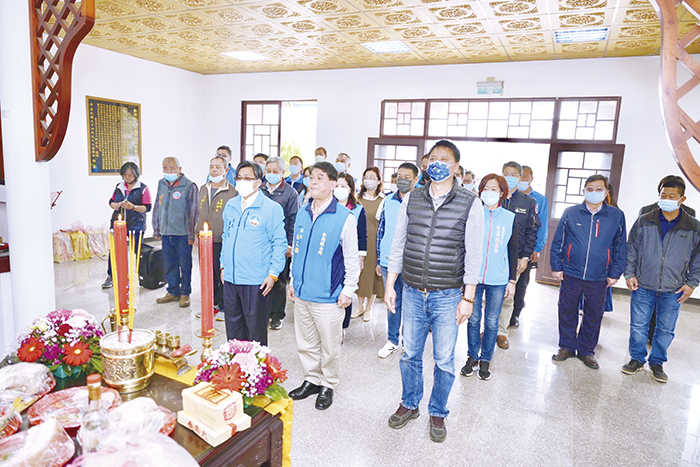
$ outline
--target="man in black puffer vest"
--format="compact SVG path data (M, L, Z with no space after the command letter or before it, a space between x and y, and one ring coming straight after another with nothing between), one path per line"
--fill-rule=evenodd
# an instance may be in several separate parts
M472 314L475 291L482 259L483 231L483 210L481 202L474 193L466 190L454 182L460 159L460 152L453 143L442 139L431 149L427 173L430 179L424 187L418 188L405 196L400 208L389 263L385 299L388 309L394 313L395 299L394 282L400 272L404 282L402 302L404 350L400 363L403 389L401 406L389 419L389 426L398 430L420 414L418 408L423 392L423 352L429 328L432 332L435 365L433 389L428 407L430 418L430 439L441 443L446 437L445 419L449 413L446 404L455 377L454 354L459 325L466 321Z

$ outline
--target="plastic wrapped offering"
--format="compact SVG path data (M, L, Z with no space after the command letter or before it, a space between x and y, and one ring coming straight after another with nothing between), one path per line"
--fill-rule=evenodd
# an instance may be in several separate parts
M6 366L0 370L0 405L12 405L18 397L20 400L16 408L20 412L24 410L50 391L55 387L56 383L55 379L48 368L43 364L21 362L16 364Z
M45 423L14 435L0 441L0 466L5 467L63 467L75 453L75 444L57 420L51 419Z
M159 432L163 434L168 435L172 432L176 424L176 416L169 410L163 407L159 407L152 399L144 397L138 397L110 411L109 418L111 431L118 434L137 435L148 433Z
M67 429L78 428L81 424L81 413L85 412L88 408L88 389L85 385L55 392L48 395L30 408L27 414L28 421L33 425L45 422L50 419L54 418ZM117 390L101 386L102 400L102 407L109 409L118 406L121 402L121 398Z
M0 439L2 439L12 435L18 431L22 421L20 414L11 406L0 406Z
M160 433L149 433L140 435L127 435L111 439L110 444L97 452L82 455L70 465L74 467L150 467L157 466L180 467L198 467L198 464L191 454L170 438Z
M75 260L71 237L67 233L60 231L53 234L53 248L54 262L61 263Z

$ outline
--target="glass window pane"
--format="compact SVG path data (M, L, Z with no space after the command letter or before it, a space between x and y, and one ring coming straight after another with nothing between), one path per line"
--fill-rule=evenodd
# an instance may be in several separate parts
M551 138L552 134L552 121L538 121L532 120L530 126L530 138Z
M568 170L566 169L557 169L556 173L555 184L558 185L565 185L567 184L568 176Z
M246 133L245 140L246 144L252 144L254 136L254 125L246 125Z
M576 133L576 139L579 140L592 140L593 138L594 132L594 128L584 127L578 127Z
M511 114L509 118L509 125L512 126L518 126L520 121L519 116L518 114Z
M423 136L424 132L424 119L420 118L422 119L414 119L411 121L410 128L410 134L413 136Z
M489 102L471 102L469 105L469 116L470 120L473 119L488 119L488 114Z
M412 104L411 115L414 118L418 118L423 119L425 115L425 102L416 102Z
M534 101L532 108L532 119L553 119L554 109L554 101Z
M270 125L277 125L279 122L279 105L275 104L267 104L263 106L263 124Z
M254 131L255 135L269 135L270 130L270 126L266 125L256 125Z
M566 140L571 140L575 138L576 125L576 121L559 121L558 134L556 138Z
M579 195L581 192L581 184L582 180L578 178L569 178L567 184L567 195Z
M466 126L468 121L468 115L466 114L459 114L458 117L457 124L460 125Z
M489 120L488 123L487 136L496 138L501 137L506 137L508 129L508 120Z
M389 102L391 103L385 103L384 110L384 117L387 118L396 118L397 115L398 103L394 102Z
M579 114L578 118L577 119L577 126L580 127L584 127L586 126L587 116L586 114Z
M597 175L598 174L602 175L608 178L610 178L610 171L600 170L597 171Z
M508 137L511 138L528 138L529 128L527 127L518 127L510 126L508 132Z
M430 108L430 118L431 120L435 118L438 119L446 119L448 114L448 102L432 102Z
M467 127L463 126L448 126L448 135L446 136L453 137L466 137L467 133Z
M580 103L579 112L582 113L596 113L597 111L597 106L598 102L596 101L581 101Z
M412 103L410 102L401 102L399 103L398 104L398 112L401 113L410 113L411 111L411 107Z
M253 150L253 146L252 144L250 145L246 145L245 150L245 160L249 160L252 161L254 153ZM252 141L253 141L253 139L249 140Z
M409 135L410 133L410 125L397 125L397 135Z
M467 113L468 111L469 103L467 102L451 102L449 108L450 113Z
M429 122L429 135L432 136L438 136L436 137L446 136L447 130L447 119L441 119L439 120L431 118Z
M270 137L267 135L263 135L261 138L261 143L260 152L270 155Z
M520 125L525 126L529 126L530 124L530 115L528 114L524 114L520 115Z
M254 105L246 104L246 124L262 124L262 105Z
M565 209L570 206L570 204L560 203L554 203L554 208L553 212L552 217L557 218L561 218Z
M395 119L386 119L384 120L383 129L383 134L386 135L396 135L396 130L397 120Z
M255 153L262 152L262 136L257 134L254 138L253 143L253 148L255 152Z
M586 122L586 126L589 127L594 127L596 123L596 115L594 114L588 114L587 117Z
M448 125L457 125L458 123L458 115L453 113L450 113L448 119Z
M557 201L565 201L566 197L566 187L564 186L556 186L555 189L554 200Z
M276 125L274 125L270 127L270 144L274 146L278 146L279 144L278 138L279 134L279 127Z
M528 101L522 102L524 101L511 102L510 113L516 113L521 114L526 113L530 114L532 106L532 102Z
M600 101L598 108L598 119L605 120L612 120L615 118L617 107L617 101Z
M396 158L402 162L396 164L396 168L404 161L416 162L417 158L417 154L418 148L415 146L398 146L396 149Z
M470 119L468 124L467 131L467 137L486 137L487 124L487 120L476 120Z
M573 196L575 195L568 195L566 199L566 201L570 203L574 203L579 204L583 202L585 198L584 197L584 196L579 195Z
M509 115L509 102L490 102L489 107L489 119L508 119Z
M374 147L376 152L375 154L375 158L380 159L393 159L396 150L396 146L390 145L378 145Z
M613 153L591 152L587 152L585 155L585 164L582 166L587 169L604 170L610 170L611 168L612 159Z
M588 178L588 177L596 174L596 170L570 170L569 172L569 176L571 177L575 177L584 179Z
M594 139L599 140L607 140L611 141L613 138L614 125L614 121L598 121L595 127Z
M559 153L559 154L557 167L576 168L582 168L584 160L584 152L563 151Z
M567 120L575 120L578 116L578 101L562 101L560 111L560 119Z

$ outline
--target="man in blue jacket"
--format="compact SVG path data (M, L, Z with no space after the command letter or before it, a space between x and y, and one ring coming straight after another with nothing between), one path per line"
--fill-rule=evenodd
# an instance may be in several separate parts
M280 204L259 193L263 177L263 172L260 166L249 161L242 161L237 168L237 190L240 195L229 200L224 209L221 259L227 339L255 340L267 346L267 328L271 307L270 293L285 265L285 253L287 249L287 241L284 226L284 213Z
M624 271L627 253L626 232L624 212L603 202L607 194L607 178L601 175L591 175L585 182L583 203L566 209L561 218L552 242L550 261L553 276L561 281L558 306L559 322L559 352L551 357L555 361L563 361L576 355L589 368L598 369L599 365L593 353L598 342L606 295L606 288L614 285ZM579 304L582 294L585 298L583 316L580 328L577 333L579 318Z
M651 372L656 381L664 383L669 379L663 369L663 363L667 361L667 352L674 336L674 332L681 305L687 300L700 281L700 223L681 207L685 198L685 182L679 177L674 177L662 182L657 208L639 217L630 231L625 275L628 288L632 291L630 306L631 315L629 349L631 360L621 368L623 373L632 374L643 369L648 357ZM648 327L654 307L657 313L657 324L653 337L651 353L647 353Z

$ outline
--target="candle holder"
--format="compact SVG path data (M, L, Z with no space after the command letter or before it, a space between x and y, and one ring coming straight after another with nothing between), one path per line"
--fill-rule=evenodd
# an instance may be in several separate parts
M195 330L195 336L202 339L203 351L202 349L201 361L203 362L209 357L213 354L212 347L212 339L219 334L219 331L215 329L211 330L211 335L207 336L203 335L201 330Z
M116 309L112 306L109 313L103 320L101 324L103 330L106 335L108 332L105 326L105 322L109 320L110 326L110 330L109 332L113 332L117 331L117 322L118 322Z

